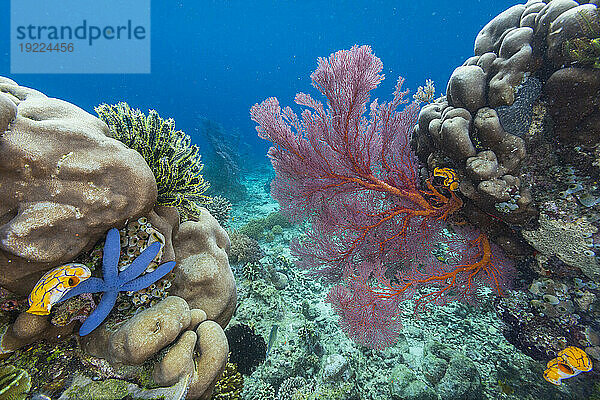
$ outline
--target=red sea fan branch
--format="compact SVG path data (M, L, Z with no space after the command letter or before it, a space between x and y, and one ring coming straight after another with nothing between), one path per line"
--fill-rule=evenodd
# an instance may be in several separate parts
M407 92L402 90L403 78L398 79L393 98L389 103L369 102L370 93L383 79L381 62L367 46L355 46L348 50L337 51L328 58L319 58L317 69L311 76L313 85L326 99L326 105L304 93L296 94L295 102L304 108L299 118L288 106L282 110L276 98L270 98L251 107L251 117L256 123L259 136L274 143L268 154L276 173L272 186L272 194L292 221L309 221L306 239L293 245L294 254L300 258L300 264L318 274L339 283L328 296L341 318L340 323L349 334L359 342L377 348L389 345L398 329L398 303L425 287L433 289L417 298L417 308L454 299L468 300L482 281L500 292L504 266L495 263L494 252L487 238L483 235L456 243L442 235L447 217L462 207L462 201L451 190L435 188L429 180L420 187L416 157L409 145L410 134L417 120L418 106L405 100ZM436 245L443 242L459 251L453 264L439 261L432 255ZM390 273L392 264L399 269Z

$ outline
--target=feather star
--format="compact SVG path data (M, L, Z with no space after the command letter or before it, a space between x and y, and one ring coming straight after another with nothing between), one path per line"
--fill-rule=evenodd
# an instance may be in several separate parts
M102 271L104 279L90 277L68 292L60 301L64 301L72 297L85 293L93 293L104 292L97 307L83 323L79 331L79 336L84 336L90 333L100 325L110 313L116 302L119 292L124 291L137 291L147 287L162 278L172 270L176 263L172 261L161 264L152 272L140 276L156 256L161 248L161 244L157 242L151 244L124 270L120 274L118 267L120 256L120 233L115 227L108 231L104 247Z

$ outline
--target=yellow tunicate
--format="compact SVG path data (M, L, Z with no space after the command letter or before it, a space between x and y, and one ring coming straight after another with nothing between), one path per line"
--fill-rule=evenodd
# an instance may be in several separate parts
M443 185L452 191L456 191L458 189L459 183L458 177L456 171L450 168L444 168L436 167L434 170L434 176L444 178Z
M558 356L561 357L567 363L572 367L580 371L587 372L592 369L592 363L588 355L581 349L574 346L569 346L558 353Z
M34 287L28 299L29 304L29 308L26 312L37 315L48 315L53 305L57 302L70 290L81 282L89 278L91 275L89 268L83 264L69 263L53 269L43 275Z

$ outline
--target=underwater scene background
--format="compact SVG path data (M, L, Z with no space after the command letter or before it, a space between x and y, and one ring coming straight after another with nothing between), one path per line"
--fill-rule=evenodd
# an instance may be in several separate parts
M1 41L0 84L0 399L294 399L600 399L597 365L600 360L600 187L600 17L596 1L528 0L445 2L351 1L337 2L293 1L205 1L151 2L151 74L24 74L11 72L9 40ZM10 6L1 4L0 31L11 38Z

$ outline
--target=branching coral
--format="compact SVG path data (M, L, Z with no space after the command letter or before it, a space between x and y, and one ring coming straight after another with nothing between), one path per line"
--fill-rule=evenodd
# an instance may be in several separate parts
M212 197L210 202L206 203L205 207L213 217L215 217L221 226L226 227L228 224L230 218L230 214L232 207L232 203L226 198L222 196L218 195Z
M191 138L180 130L175 130L175 121L171 118L163 120L155 110L150 110L148 116L144 115L139 109L132 109L127 103L121 102L115 105L102 104L95 108L100 118L109 126L112 137L122 142L127 146L139 152L144 158L150 167L156 179L158 190L157 204L177 207L183 220L196 219L200 212L199 207L209 201L208 197L203 195L210 185L202 177L203 164L201 162L198 146L191 144Z
M222 376L216 384L211 400L237 400L241 399L241 393L244 383L244 379L241 373L237 371L237 367L236 364L228 362Z
M270 230L277 225L281 228L286 228L292 226L288 218L280 212L275 211L265 217L253 219L239 229L239 232L247 236L256 240L264 239L265 232Z
M264 255L264 253L257 241L237 231L233 231L229 233L231 244L229 255L230 262L235 264L239 263L258 262Z

